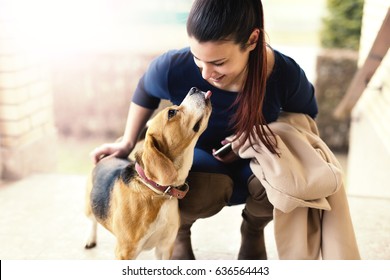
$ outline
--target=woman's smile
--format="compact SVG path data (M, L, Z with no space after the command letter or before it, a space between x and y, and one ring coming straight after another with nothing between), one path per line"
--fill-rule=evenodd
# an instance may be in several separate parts
M191 36L189 39L191 51L194 57L194 61L200 71L203 78L214 86L223 90L234 91L238 92L241 89L246 76L246 68L250 50L248 49L242 50L240 46L231 41L205 42L200 42Z
M212 77L211 76L210 81L216 83L220 83L223 79L225 76L226 75L222 75L218 77Z

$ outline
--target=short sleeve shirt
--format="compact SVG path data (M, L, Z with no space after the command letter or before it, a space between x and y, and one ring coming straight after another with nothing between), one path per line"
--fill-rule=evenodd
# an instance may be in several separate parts
M219 89L210 84L203 78L199 69L194 62L193 56L188 47L180 50L171 50L154 59L140 80L134 93L132 101L141 106L152 109L156 109L161 99L168 99L174 104L180 104L187 94L190 88L196 87L203 91L211 90L212 94L211 99L213 110L210 118L208 127L199 140L197 146L207 149L211 149L220 146L220 141L233 133L232 126L230 120L237 107L232 106L238 93ZM275 61L273 71L267 80L265 97L262 111L267 123L274 122L282 111L304 113L314 118L318 112L313 85L308 80L303 70L293 59L274 49Z

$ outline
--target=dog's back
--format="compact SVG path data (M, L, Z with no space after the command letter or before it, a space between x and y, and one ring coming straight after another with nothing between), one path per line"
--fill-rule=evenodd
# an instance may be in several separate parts
M104 220L107 218L110 204L112 191L116 181L120 178L123 182L128 183L135 175L134 162L130 162L129 160L112 157L105 159L101 160L95 167L92 173L92 182L93 188L91 189L90 196L92 212L98 220Z
M171 245L173 242L179 225L178 204L177 199L170 199L151 190L140 181L135 168L135 163L127 160L111 157L102 160L97 164L93 171L87 187L86 207L86 214L92 221L90 233L87 240L86 248L91 248L96 246L96 220L116 236L119 246L117 246L116 256L123 259L134 258L143 250L156 248L156 255L160 258L168 259L171 252Z

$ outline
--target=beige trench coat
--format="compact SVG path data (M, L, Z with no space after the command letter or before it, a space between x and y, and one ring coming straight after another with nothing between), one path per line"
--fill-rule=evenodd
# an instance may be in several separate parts
M269 152L259 139L252 138L253 147L248 140L241 145L239 140L233 142L233 150L242 158L252 158L250 165L253 172L265 187L269 201L274 205L274 232L279 259L360 259L342 176L342 169L337 159L328 147L320 138L316 124L313 119L306 115L297 113L282 113L278 120L268 126L276 135L280 157Z

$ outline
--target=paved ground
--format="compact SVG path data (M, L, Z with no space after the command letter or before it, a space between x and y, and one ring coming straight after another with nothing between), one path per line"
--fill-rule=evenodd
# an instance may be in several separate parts
M37 174L17 182L0 184L0 259L113 259L114 237L100 226L99 231L99 242L98 247L87 251L83 247L86 233L87 221L83 214L85 176L53 174ZM351 213L362 258L367 260L390 259L390 200L366 197L350 197L349 200ZM193 242L195 254L198 259L236 259L240 242L239 227L241 220L240 214L242 206L227 207L214 217L204 220L199 220L193 227ZM270 259L277 259L273 235L273 226L271 222L266 228L266 238L268 254ZM153 253L147 252L140 256L140 259L153 259ZM345 163L344 155L340 161Z

